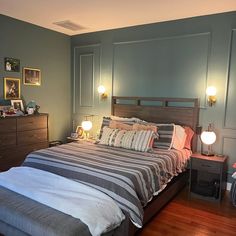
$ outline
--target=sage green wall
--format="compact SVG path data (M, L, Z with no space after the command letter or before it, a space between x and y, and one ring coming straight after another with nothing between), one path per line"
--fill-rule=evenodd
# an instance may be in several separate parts
M24 85L21 81L21 91L22 97L27 103L31 100L35 100L41 107L39 111L49 113L49 132L50 140L63 139L70 133L71 125L71 76L70 72L71 68L70 41L70 37L56 32L8 17L0 15L0 27L1 31L0 38L0 98L3 98L3 77L13 77L22 79L22 68L25 67L39 68L41 70L42 76L41 86L30 86ZM21 70L19 73L11 72L6 72L4 69L4 57L10 57L20 59L21 66Z
M236 110L235 106L236 66L236 12L220 14L145 25L73 36L71 42L73 69L72 81L74 90L73 101L73 119L79 124L85 114L94 114L97 118L111 113L111 96L137 96L196 97L200 99L201 106L199 123L206 129L209 123L213 123L217 136L217 141L212 148L217 152L229 155L229 167L228 171L229 177L233 170L231 166L236 160ZM217 104L212 107L207 107L205 91L208 85L214 85L217 89ZM99 83L104 84L108 91L109 97L106 101L100 100L96 90ZM95 123L98 129L98 118Z

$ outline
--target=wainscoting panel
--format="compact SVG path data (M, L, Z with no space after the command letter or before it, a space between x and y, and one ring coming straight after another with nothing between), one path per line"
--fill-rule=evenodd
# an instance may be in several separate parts
M100 45L87 45L89 46L75 47L74 50L74 71L73 90L74 88L73 95L73 114L89 114L93 113L93 111L98 101L96 89L99 83L100 79Z
M232 29L231 42L231 52L229 60L229 65L227 87L226 99L225 114L224 124L225 128L234 129L236 129L236 111L235 107L236 101L236 95L235 97L236 91L236 29L234 29L233 31Z
M232 164L235 163L235 153L236 141L236 137L224 136L222 139L222 153L223 153L229 157L231 157L228 160L228 182L231 182L231 176L234 171L236 171L232 168Z
M149 96L180 97L196 97L201 98L201 104L205 104L205 90L207 82L208 68L208 59L210 52L211 34L207 32L204 33L163 38L159 38L147 40L124 42L118 42L114 43L113 73L113 95L119 96L123 96L127 95L132 96L147 96L147 90Z
M94 55L92 54L86 54L84 55L80 55L80 67L79 82L80 106L83 107L92 107L94 104L94 59Z

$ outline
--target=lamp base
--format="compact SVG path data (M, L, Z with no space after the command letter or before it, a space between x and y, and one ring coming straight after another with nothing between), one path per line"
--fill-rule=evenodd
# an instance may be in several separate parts
M201 154L205 156L215 156L215 153L211 152L202 152Z

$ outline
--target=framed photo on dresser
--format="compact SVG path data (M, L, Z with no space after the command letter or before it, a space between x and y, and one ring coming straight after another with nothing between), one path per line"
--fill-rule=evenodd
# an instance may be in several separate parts
M24 112L24 108L22 100L11 100L11 104L15 110L19 110L23 112Z

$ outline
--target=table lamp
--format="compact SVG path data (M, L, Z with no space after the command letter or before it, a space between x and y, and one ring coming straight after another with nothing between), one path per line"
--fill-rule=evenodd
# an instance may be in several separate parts
M83 129L85 132L85 139L88 139L89 137L89 131L91 130L92 126L92 122L88 120L82 121L82 125L81 123Z
M212 131L212 127L210 123L207 130L202 132L201 136L201 140L206 146L207 144L208 149L207 152L202 152L203 155L210 156L214 156L214 152L212 150L212 144L215 143L216 139L216 134Z

